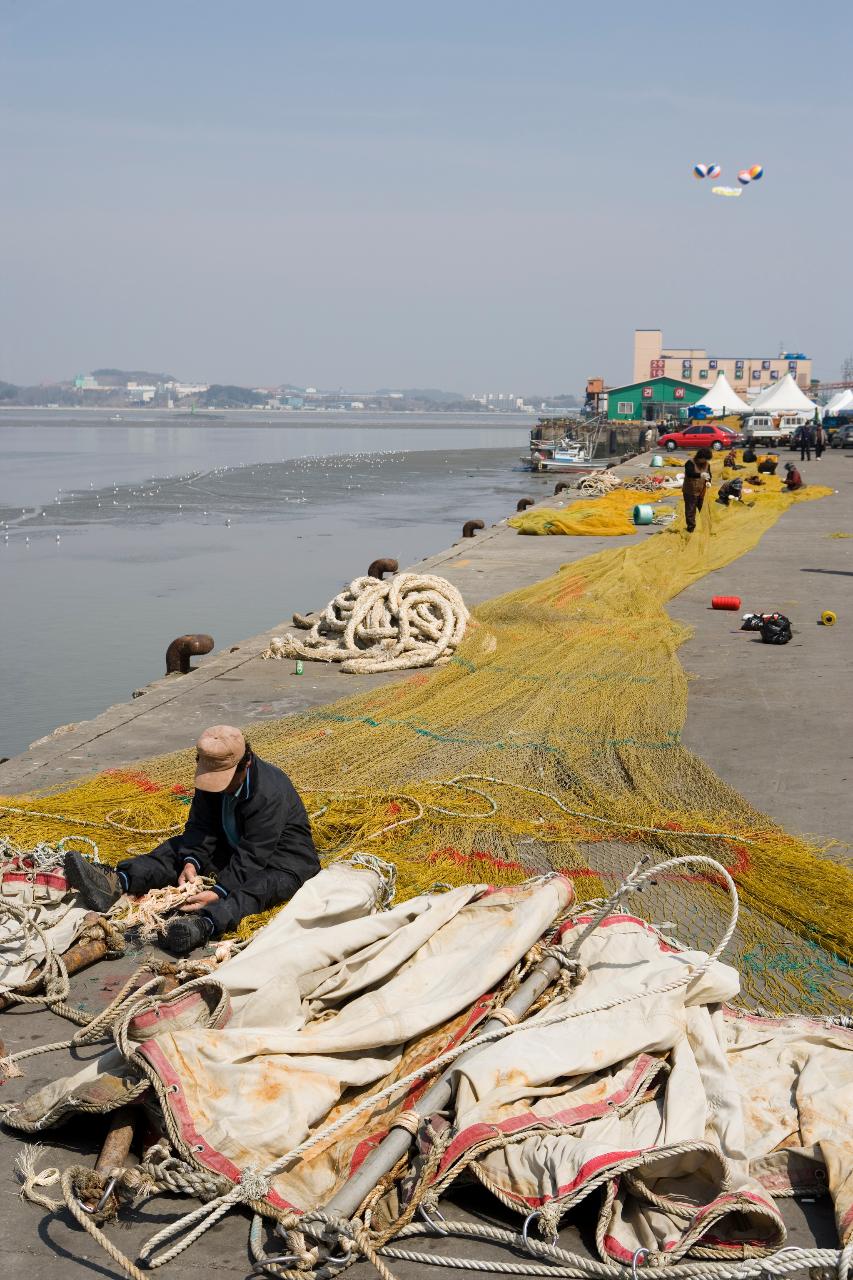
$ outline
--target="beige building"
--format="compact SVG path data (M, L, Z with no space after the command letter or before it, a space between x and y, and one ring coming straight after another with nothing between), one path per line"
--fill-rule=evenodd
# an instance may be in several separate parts
M663 348L662 330L643 329L635 330L633 378L635 382L662 376L693 383L707 388L713 385L719 371L723 371L734 389L742 396L756 392L780 380L790 372L802 390L808 392L812 377L812 361L801 352L787 352L776 357L724 356L709 356L705 349L693 348Z

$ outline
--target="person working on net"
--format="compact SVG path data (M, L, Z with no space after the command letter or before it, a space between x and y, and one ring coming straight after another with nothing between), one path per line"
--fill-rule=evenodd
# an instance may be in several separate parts
M784 468L786 473L784 480L784 484L787 491L795 491L805 487L801 474L794 464L790 463L786 463Z
M710 464L712 456L711 450L707 448L700 448L692 459L687 460L682 488L685 513L686 530L691 533L695 530L697 513L702 510L707 487L710 482Z
M195 791L184 831L157 847L152 853L125 860L115 869L91 863L75 850L66 854L65 871L69 884L78 890L86 907L104 913L125 893L140 895L152 889L192 882L202 875L215 881L212 888L203 887L183 903L179 913L169 921L159 941L175 955L185 955L211 938L234 929L244 916L266 910L291 898L299 887L320 870L304 805L289 778L280 769L255 755L239 729L224 724L207 729L196 743Z

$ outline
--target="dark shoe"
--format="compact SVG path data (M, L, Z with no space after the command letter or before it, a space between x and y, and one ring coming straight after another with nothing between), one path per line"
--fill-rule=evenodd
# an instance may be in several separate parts
M79 892L85 906L102 914L108 911L122 895L124 891L116 870L110 867L93 863L77 851L71 850L65 856L64 864L65 876L70 886Z
M161 934L159 941L164 949L177 956L184 956L208 941L212 932L209 922L195 915L180 915L170 920Z

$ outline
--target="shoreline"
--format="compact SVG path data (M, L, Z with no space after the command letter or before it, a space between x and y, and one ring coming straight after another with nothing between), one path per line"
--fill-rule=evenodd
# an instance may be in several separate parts
M222 421L231 416L243 416L254 420L265 414L292 418L304 415L310 419L323 416L338 420L347 418L364 419L373 417L392 418L470 418L473 423L494 426L507 419L507 427L517 427L523 423L535 424L539 414L519 411L470 411L454 409L445 411L438 407L423 410L333 409L323 408L314 409L303 407L299 409L245 408L202 409L193 413L188 409L143 405L139 406L35 405L18 406L1 404L0 415L28 413L51 415L65 413L108 415L108 420L124 419L124 415L151 414L194 420ZM566 415L578 413L578 409L566 409Z

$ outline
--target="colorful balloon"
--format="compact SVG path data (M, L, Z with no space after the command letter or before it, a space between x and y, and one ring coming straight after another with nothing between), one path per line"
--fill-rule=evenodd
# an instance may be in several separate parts
M713 179L718 178L721 173L721 166L718 164L711 164L708 168L707 176Z
M751 170L744 169L739 171L737 176L740 183L744 186L748 185L752 180Z
M705 164L698 163L693 165L693 175L698 179L703 179L708 176L709 166Z
M753 181L761 179L764 172L763 166L756 164L749 169L750 176Z

